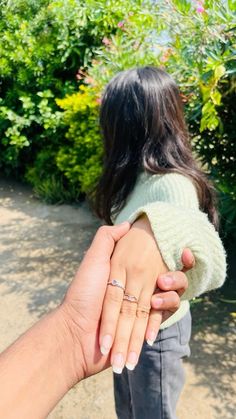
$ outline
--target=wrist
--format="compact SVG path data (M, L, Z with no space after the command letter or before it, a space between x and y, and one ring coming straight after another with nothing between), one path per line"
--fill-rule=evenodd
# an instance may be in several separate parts
M147 233L151 236L153 237L153 232L151 228L151 226L148 218L146 214L144 213L142 213L134 222L132 225L131 229L134 228L141 230Z
M56 319L57 337L60 347L61 363L61 367L67 384L68 390L80 381L85 378L85 372L83 360L83 353L81 345L78 334L76 330L76 325L72 318L65 302L63 302L60 306L56 308L55 313Z

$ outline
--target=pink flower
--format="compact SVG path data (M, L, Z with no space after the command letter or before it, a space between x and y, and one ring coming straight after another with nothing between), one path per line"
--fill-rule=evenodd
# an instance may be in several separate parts
M197 1L197 5L196 3L197 8L196 9L197 13L204 13L205 11L204 5L204 1Z
M86 78L86 73L84 72L82 68L80 69L78 69L78 71L76 75L77 80L82 80L85 76Z
M205 9L204 8L200 3L197 7L196 11L199 13L201 13L205 12Z
M107 37L104 37L102 41L104 45L108 46L109 44L110 46L111 42Z
M93 85L95 81L91 76L87 76L84 81L85 81L86 85L87 84Z
M123 21L119 21L121 22L118 22L117 26L120 28L122 28L123 27L125 22Z

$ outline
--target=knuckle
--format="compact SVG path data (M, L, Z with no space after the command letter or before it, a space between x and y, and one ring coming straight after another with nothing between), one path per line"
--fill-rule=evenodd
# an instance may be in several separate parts
M137 276L142 275L145 271L145 265L141 264L137 264L133 263L128 267L128 271L133 275Z
M137 307L137 311L136 314L137 318L141 318L145 319L149 317L151 306L147 304L142 304L144 305L140 305Z
M96 238L101 241L106 240L112 240L111 231L110 232L111 227L106 225L103 225L99 227L96 234Z
M148 318L149 315L150 314L145 311L141 309L138 309L136 314L137 318L141 318L145 319Z
M121 308L121 314L129 318L134 318L136 314L136 304L131 302L125 301L124 301Z
M121 304L123 293L123 291L117 287L109 286L108 287L106 297L106 302L109 301L112 303L117 304Z
M103 235L108 233L108 231L109 227L105 225L101 225L103 226L100 226L97 232L99 234Z

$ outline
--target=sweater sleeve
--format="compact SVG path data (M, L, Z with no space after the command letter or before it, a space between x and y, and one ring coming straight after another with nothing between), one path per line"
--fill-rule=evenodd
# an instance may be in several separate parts
M184 248L189 248L194 255L196 263L194 267L186 273L189 282L189 286L182 299L191 299L205 292L222 286L226 276L226 255L220 238L214 227L209 221L207 215L199 210L197 196L195 188L191 181L182 175L169 174L164 176L156 182L152 179L145 192L149 197L147 202L137 208L131 198L129 215L127 218L132 224L141 214L145 213L148 218L161 254L169 270L173 271L182 269L181 256Z

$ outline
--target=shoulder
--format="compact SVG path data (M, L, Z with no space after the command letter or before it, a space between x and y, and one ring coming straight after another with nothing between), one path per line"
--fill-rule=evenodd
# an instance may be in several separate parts
M193 208L198 208L199 206L197 192L196 188L193 181L188 177L184 175L177 173L169 173L162 175L151 175L147 173L142 173L138 182L137 187L142 189L149 196L152 201L158 200L159 201L167 202L181 206L185 206Z

